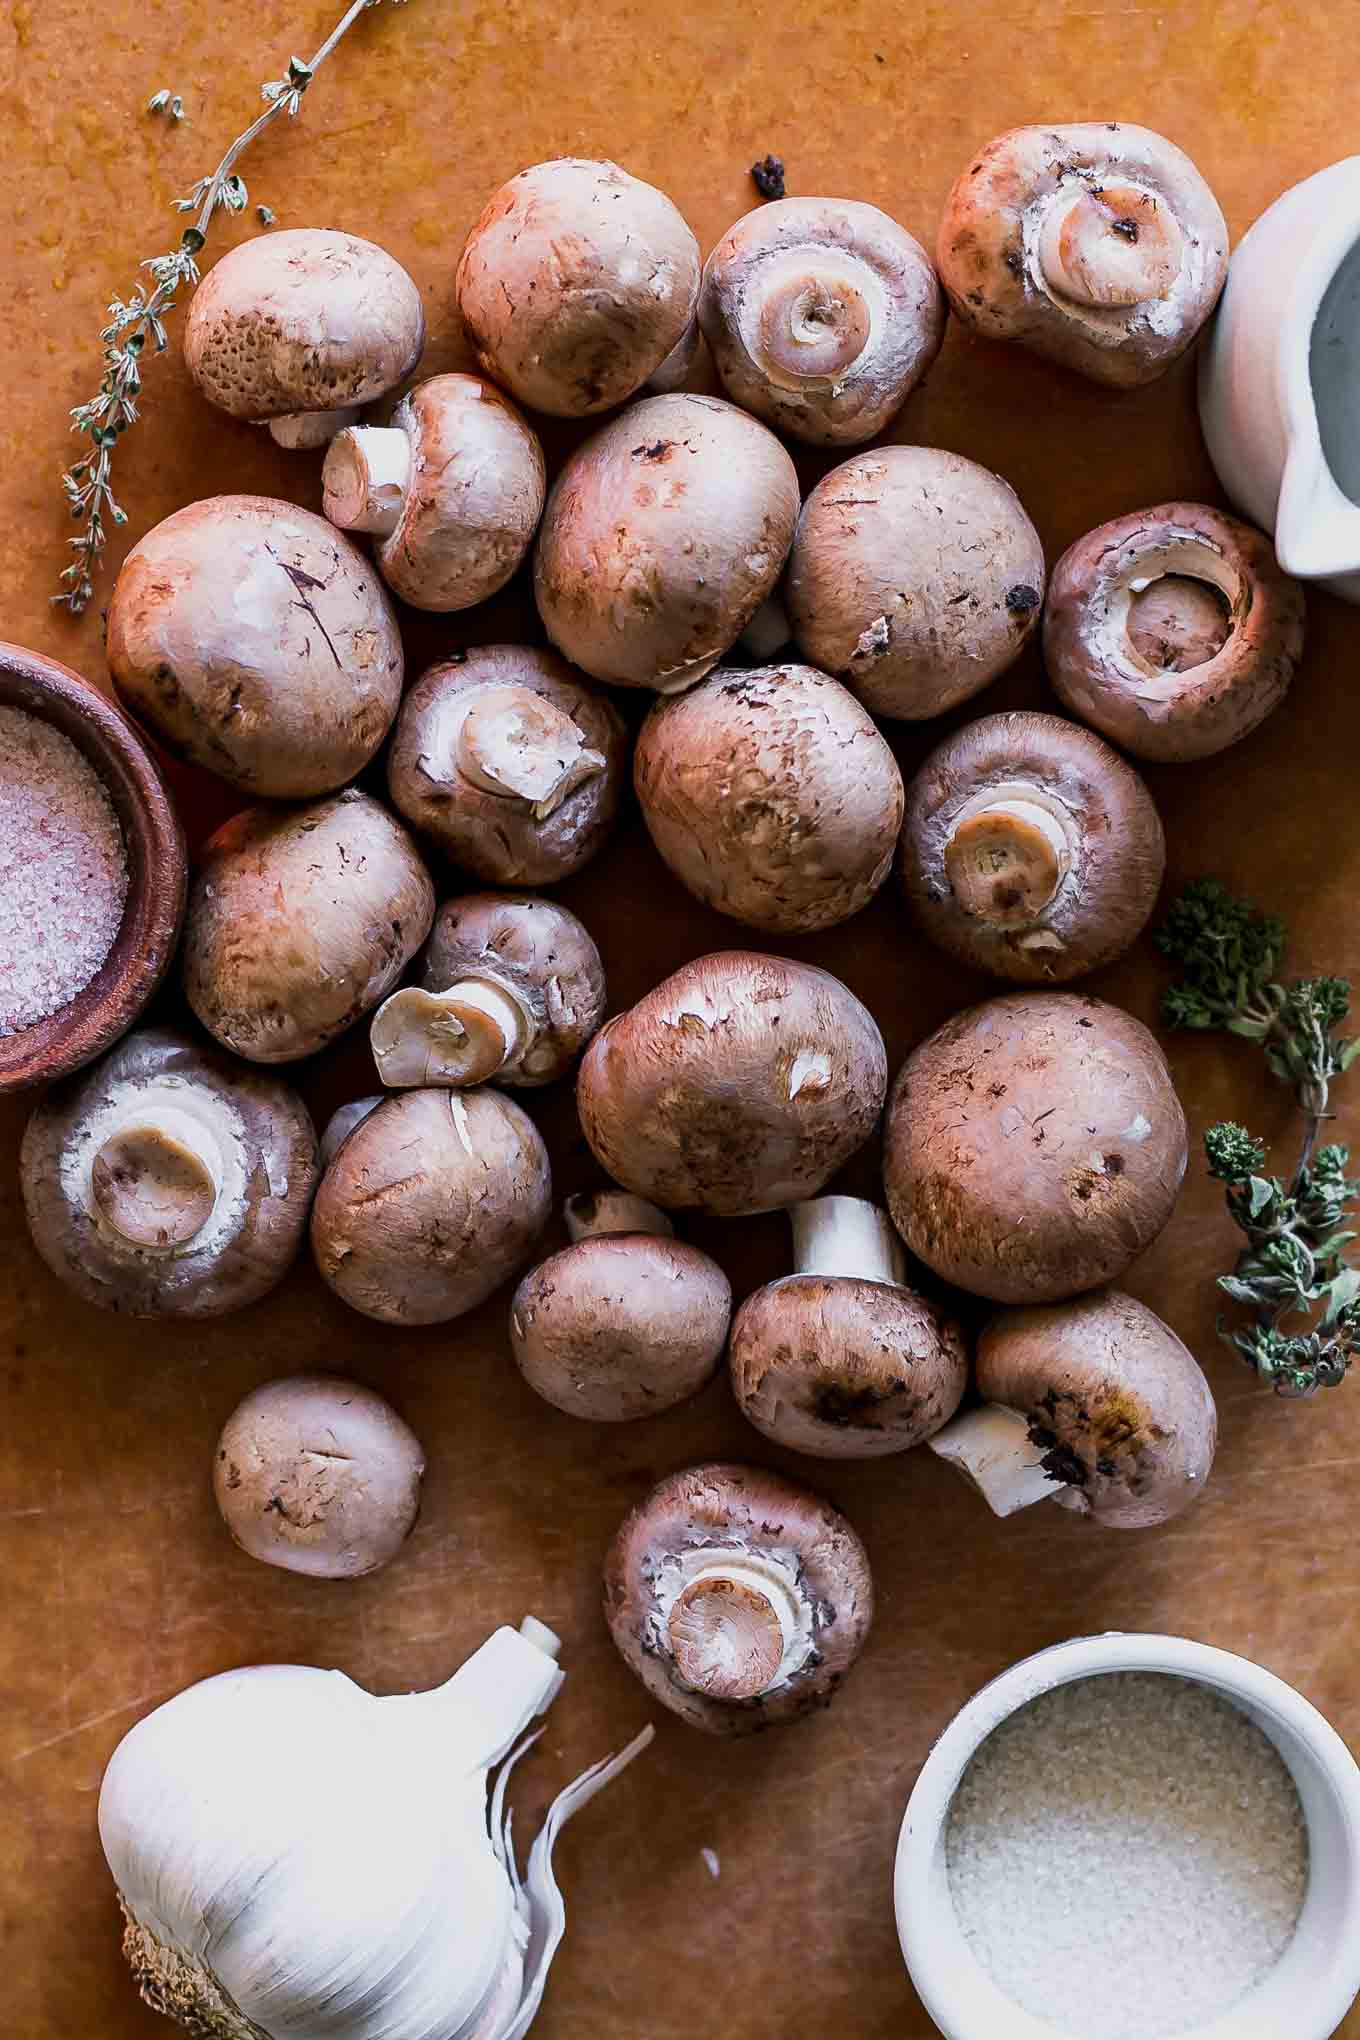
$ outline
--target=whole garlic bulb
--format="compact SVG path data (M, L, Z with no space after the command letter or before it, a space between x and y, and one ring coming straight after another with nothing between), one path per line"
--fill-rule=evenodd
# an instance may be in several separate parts
M501 1627L443 1687L419 1694L374 1698L339 1672L292 1666L252 1667L205 1679L154 1711L124 1737L106 1770L99 1801L99 1833L127 1920L123 1948L146 2001L196 2034L251 2040L521 2040L535 2017L566 1918L550 1860L560 1826L651 1739L650 1728L615 1758L583 1774L552 1803L522 1881L512 1853L504 1787L528 1724L547 1709L562 1683L553 1632L529 1617L518 1631ZM503 1764L488 1801L488 1771Z

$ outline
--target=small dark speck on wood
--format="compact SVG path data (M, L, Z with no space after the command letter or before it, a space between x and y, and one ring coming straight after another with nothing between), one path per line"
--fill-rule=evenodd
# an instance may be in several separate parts
M768 200L780 200L786 196L785 167L783 159L768 153L764 158L751 165L750 175L761 197Z

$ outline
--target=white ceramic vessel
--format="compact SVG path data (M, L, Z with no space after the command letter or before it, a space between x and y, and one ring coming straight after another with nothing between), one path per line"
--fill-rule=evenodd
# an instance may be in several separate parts
M923 1766L904 1815L895 1865L895 1904L899 1936L909 1972L922 2003L947 2040L1067 2040L1062 2029L1030 2015L1002 1993L973 1953L956 1918L948 1883L945 1837L950 1802L972 1755L1000 1722L1047 1690L1070 1681L1122 1670L1161 1673L1198 1681L1241 1708L1275 1744L1298 1788L1309 1835L1308 1887L1295 1935L1279 1963L1251 1993L1219 2018L1186 2031L1180 2040L1329 2040L1360 1990L1360 1769L1328 1722L1296 1690L1246 1659L1187 1639L1151 1634L1109 1634L1062 1643L1012 1666L975 1696L945 1730Z

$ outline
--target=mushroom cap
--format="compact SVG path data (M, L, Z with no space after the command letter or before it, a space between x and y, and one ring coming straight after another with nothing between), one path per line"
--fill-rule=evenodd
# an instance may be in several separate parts
M367 405L397 385L416 367L425 343L425 321L419 289L403 267L378 245L331 229L279 230L241 244L222 256L201 280L189 304L184 335L185 361L198 387L212 403L236 418L259 421L301 412L327 411Z
M886 1057L881 1035L870 1013L838 979L812 965L743 951L706 955L683 966L596 1035L579 1067L577 1101L583 1131L598 1161L620 1184L668 1209L698 1207L735 1217L813 1197L874 1130L886 1089Z
M234 1542L251 1557L293 1572L330 1579L357 1577L377 1570L395 1557L416 1524L425 1456L413 1432L379 1394L347 1378L311 1373L267 1382L243 1398L226 1422L219 1439L213 1469L214 1498Z
M537 1128L517 1104L493 1089L484 1087L464 1093L442 1089L411 1090L390 1096L354 1128L334 1155L323 1176L312 1212L311 1239L317 1266L330 1287L351 1307L386 1324L417 1325L445 1322L473 1310L522 1267L548 1221L551 1193L549 1158Z
M1151 1033L1127 1012L1089 996L1039 991L1005 995L957 1014L911 1053L895 1083L885 1125L884 1181L893 1222L915 1256L957 1287L1002 1303L1038 1303L1071 1296L1115 1279L1161 1231L1173 1209L1186 1166L1186 1124L1164 1057Z
M466 240L455 281L459 309L482 368L531 408L553 415L579 418L620 404L641 387L681 341L695 311L701 268L698 242L675 206L664 194L610 162L563 158L531 166L496 191Z
M763 204L740 219L714 248L704 268L699 317L727 395L783 434L816 445L861 444L882 431L933 362L943 339L946 306L930 257L914 236L878 208L864 202L796 196ZM823 360L830 332L844 324L850 329L851 344ZM785 355L801 343L810 365L778 356L776 318L785 330Z
M634 753L634 785L652 841L671 870L705 904L744 923L772 932L810 932L844 922L868 903L890 870L905 800L896 760L866 709L840 684L807 665L781 664L752 669L721 667L685 693L656 701L643 724Z
M1044 628L1045 661L1056 695L1071 712L1138 757L1176 763L1210 756L1245 737L1277 707L1287 691L1303 649L1307 606L1301 585L1281 570L1269 540L1251 526L1209 506L1173 501L1111 521L1069 546L1054 570ZM1138 630L1140 605L1163 591L1170 597L1166 659L1153 663L1129 633ZM1176 609L1182 591L1190 596L1185 619L1190 656L1201 662L1176 670ZM1198 594L1202 590L1221 594L1223 641L1217 651Z
M955 730L926 760L907 789L906 818L902 836L902 877L913 917L933 942L968 965L1024 984L1069 980L1115 959L1136 940L1153 912L1165 868L1163 827L1150 794L1137 772L1095 734L1054 715L1015 711L986 717ZM1053 897L1028 916L989 919L976 911L951 882L948 855L955 829L996 801L1039 805L1057 820L1072 857ZM1013 874L1001 865L995 882L1004 899Z
M1013 489L1001 477L959 455L930 447L888 446L854 456L826 476L810 493L800 516L786 576L785 599L797 644L809 662L840 679L877 716L916 720L938 715L973 696L1013 664L1039 620L1044 584L1044 557L1039 537Z
M472 648L428 669L405 696L387 757L390 798L404 817L454 863L490 884L509 886L549 885L578 871L599 851L614 823L626 773L628 740L622 720L611 704L551 651L511 644ZM479 689L528 688L576 723L588 748L605 756L605 768L576 787L545 816L537 818L531 805L477 785L458 768L455 746L460 726Z
M26 1216L35 1247L58 1279L89 1303L135 1316L218 1316L256 1301L277 1286L299 1253L318 1170L315 1132L305 1106L285 1083L233 1064L214 1050L170 1029L150 1028L128 1035L100 1062L47 1092L29 1119L21 1148L20 1173ZM209 1214L193 1235L174 1244L135 1244L103 1221L92 1181L101 1151L120 1130L144 1125L157 1104L186 1112L211 1112L220 1178Z
M799 511L798 479L790 456L766 427L733 405L715 398L680 393L643 399L596 431L566 462L550 493L535 553L535 596L548 635L566 657L601 681L668 692L693 684L718 663L776 584L788 553Z
M408 834L374 799L352 789L329 799L296 809L250 808L233 817L210 838L200 855L187 915L183 963L185 994L198 1020L225 1045L252 1062L287 1062L313 1053L354 1023L390 990L429 932L434 912L433 886Z
M604 1020L606 995L603 964L595 943L577 916L554 902L529 895L486 892L449 900L438 910L417 979L425 990L438 993L467 976L486 977L510 988L535 1022L535 1035L523 1052L498 1072L497 1082L526 1088L551 1083L567 1071Z
M213 497L187 505L158 524L135 545L118 574L108 610L107 655L118 699L175 755L203 767L256 798L299 798L331 791L353 778L378 751L398 709L404 676L402 642L393 606L369 560L325 519L274 498L241 495Z
M1218 1426L1214 1398L1197 1360L1170 1328L1144 1304L1121 1292L1106 1289L1060 1304L999 1312L981 1333L976 1360L977 1387L988 1401L1015 1409L1027 1419L1031 1442L1046 1455L1043 1464L1067 1489L1058 1498L1107 1527L1134 1529L1159 1524L1179 1514L1199 1497L1210 1474Z

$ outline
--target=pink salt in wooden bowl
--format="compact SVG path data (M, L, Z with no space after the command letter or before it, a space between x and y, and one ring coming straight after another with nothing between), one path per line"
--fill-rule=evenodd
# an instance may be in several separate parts
M94 977L64 1005L50 1015L0 1037L0 1094L56 1079L91 1061L119 1039L135 1022L163 978L173 958L185 907L187 879L186 846L170 798L150 753L125 718L97 690L64 665L23 648L0 642L0 706L28 712L68 738L99 775L121 825L129 882L121 922L108 955Z

